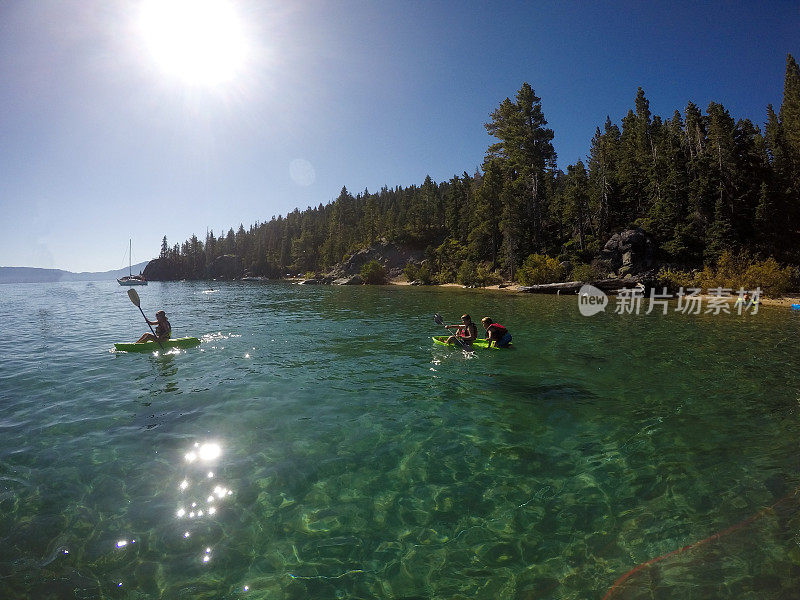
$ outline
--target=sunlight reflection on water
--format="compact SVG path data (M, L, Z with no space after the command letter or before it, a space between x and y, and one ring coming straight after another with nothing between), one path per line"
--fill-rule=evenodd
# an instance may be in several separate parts
M309 287L274 284L214 283L220 294L201 294L205 284L153 284L141 293L147 308L167 307L175 330L204 339L200 347L173 355L111 355L112 343L140 335L143 321L122 292L100 281L93 286L7 287L3 311L32 307L39 326L22 332L13 345L0 338L0 391L5 405L0 427L0 565L1 597L166 597L225 598L244 592L263 598L517 597L596 598L632 565L714 533L764 507L798 483L796 449L800 372L794 356L800 321L765 309L759 322L660 317L628 321L604 313L585 321L572 300L458 290ZM432 344L431 313L444 310L491 314L514 330L515 352L460 352ZM772 519L760 531L769 568L782 568L783 540L771 534ZM95 336L75 337L73 329L98 325L72 311L76 297L93 306L103 321ZM761 566L739 551L725 559L744 568ZM713 573L692 575L713 584Z

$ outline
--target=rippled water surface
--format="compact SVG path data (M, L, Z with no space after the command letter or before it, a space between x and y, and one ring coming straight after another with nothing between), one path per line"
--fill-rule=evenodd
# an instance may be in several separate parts
M285 283L199 283L155 283L138 290L149 318L161 307L168 313L175 334L202 337L200 347L161 356L113 353L113 341L132 341L147 330L139 311L115 282L0 285L0 313L6 330L0 341L0 598L603 598L791 598L800 584L800 531L793 491L800 483L798 464L799 321L785 309L764 307L758 315L580 315L574 297L542 297L500 292L429 288L296 286ZM476 319L487 314L510 327L516 349L469 354L432 344L430 337L444 332L430 317L438 311L451 323L466 310ZM689 548L616 581L638 565L691 544Z

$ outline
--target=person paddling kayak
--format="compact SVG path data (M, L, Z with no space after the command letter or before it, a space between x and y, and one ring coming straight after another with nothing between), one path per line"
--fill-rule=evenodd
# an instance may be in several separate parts
M470 344L477 339L477 326L473 323L469 314L464 314L462 317L462 324L446 325L444 326L449 329L457 328L457 332L446 340L448 344L456 343L456 339L463 344Z
M493 341L496 347L501 348L508 347L512 339L512 336L504 326L498 323L494 323L490 317L484 317L481 321L482 325L486 331L486 338L488 341L488 347L491 347Z
M151 322L145 316L145 319L149 325L156 325L155 332L155 336L151 333L144 333L136 343L139 343L151 341L165 341L170 339L171 331L171 326L163 310L156 311L156 322Z

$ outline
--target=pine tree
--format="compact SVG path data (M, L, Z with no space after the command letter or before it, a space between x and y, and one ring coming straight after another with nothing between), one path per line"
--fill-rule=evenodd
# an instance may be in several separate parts
M775 164L776 176L780 186L781 203L785 208L787 227L785 236L787 249L792 248L789 255L796 261L800 255L800 202L800 70L794 58L788 54L782 102L779 115L781 139L785 153L783 159Z
M586 250L586 236L593 229L589 214L589 182L587 173L583 162L579 160L574 166L569 166L566 177L564 195L564 212L567 222L571 224L572 230L577 236L579 248L582 252Z
M710 167L710 157L705 148L708 146L706 120L701 111L694 103L690 102L685 110L685 142L688 155L687 168L687 186L688 202L686 214L682 222L676 229L675 239L680 241L680 253L687 263L700 264L702 260L706 234L709 224L713 221L715 208L714 191L709 175Z
M618 177L622 202L621 209L628 223L644 215L645 208L647 204L647 193L648 183L646 171L646 160L642 155L640 143L641 136L639 131L641 123L634 111L630 110L622 121L618 159Z
M735 160L734 123L727 110L720 104L711 101L708 110L708 142L707 151L711 157L709 174L715 194L713 219L708 230L705 257L708 261L716 261L723 252L734 248L737 241L734 236L733 220L735 212L734 201L734 186L733 177L735 170Z
M468 243L471 256L478 261L489 260L493 269L497 265L501 236L500 231L501 201L504 179L502 166L496 161L490 161L484 164L485 171L475 196L474 219L468 235Z
M501 140L489 147L486 158L500 160L508 174L504 190L509 199L503 203L504 215L502 228L509 266L513 268L521 259L520 254L526 254L545 247L544 229L547 207L547 188L545 180L549 169L555 162L556 154L552 144L554 134L552 130L545 127L547 123L541 108L541 100L528 83L524 83L517 94L515 103L507 97L496 110L491 113L491 121L485 125L489 134Z
M648 215L647 229L656 236L667 256L678 261L685 261L690 258L687 251L689 242L683 222L688 208L688 154L684 140L684 124L680 113L676 110L672 119L661 126L656 144L656 166L661 184L660 194L655 199Z
M589 162L589 202L598 225L599 235L607 237L613 228L621 224L626 219L621 211L617 166L619 156L620 132L619 128L611 122L611 118L607 116L603 133L598 127L591 143Z
M792 56L788 55L787 60L784 84L783 97L779 116L783 131L784 139L789 156L792 187L796 190L800 189L800 70L798 64Z
M639 168L646 185L640 210L640 214L646 214L653 202L661 202L661 179L662 175L659 168L659 158L657 148L657 139L661 132L661 117L652 117L648 101L642 88L639 86L635 102L636 112L636 159L639 164Z
M444 219L443 226L448 235L462 242L466 242L469 228L469 218L464 209L469 200L468 195L468 183L463 182L458 176L454 176L449 182L443 197L443 207Z
M711 103L706 114L690 102L683 116L677 112L669 120L653 114L642 88L638 89L633 107L617 126L607 116L604 127L596 128L586 165L579 161L562 172L556 169L552 130L547 129L539 98L526 82L512 99L502 101L485 127L498 140L488 148L481 172L457 176L438 184L428 177L419 186L383 188L377 193L364 192L354 197L345 188L333 202L280 216L216 237L209 230L203 243L195 237L171 248L164 236L160 256L173 258L185 277L202 277L213 260L222 253L236 252L251 272L271 276L328 268L348 254L381 238L424 247L440 281L487 263L512 275L529 254L545 253L589 260L613 231L640 225L656 236L665 258L693 267L714 260L727 250L752 250L784 260L797 261L800 256L800 72L794 58L788 55L782 104L778 113L769 105L763 134L747 119L734 120L721 104Z

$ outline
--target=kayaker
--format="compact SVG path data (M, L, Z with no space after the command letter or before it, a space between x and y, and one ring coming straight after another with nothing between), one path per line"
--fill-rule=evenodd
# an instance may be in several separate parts
M171 326L163 310L156 311L156 321L152 322L145 318L149 325L156 325L155 332L155 336L151 333L146 333L135 343L139 343L151 341L165 341L169 339L171 334Z
M463 314L461 320L462 320L462 324L446 325L447 329L457 328L456 333L447 339L447 343L450 344L456 343L457 340L464 344L470 344L477 339L477 326L473 323L469 314Z
M498 323L494 323L490 317L484 317L481 321L482 325L486 331L486 338L488 341L488 347L491 347L493 341L496 347L508 347L512 339L512 336L504 326Z

